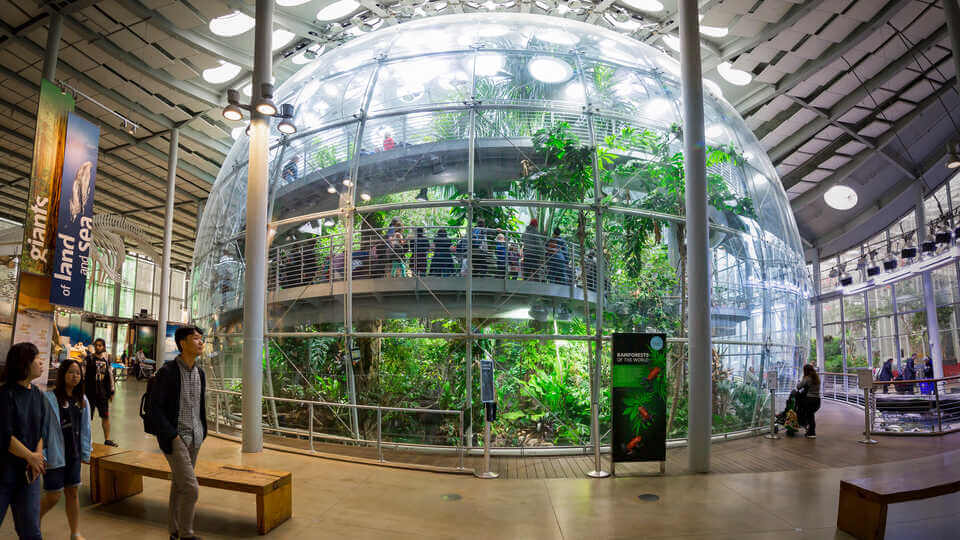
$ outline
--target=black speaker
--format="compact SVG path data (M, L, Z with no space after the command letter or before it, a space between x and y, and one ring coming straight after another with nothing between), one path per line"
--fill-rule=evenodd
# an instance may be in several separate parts
M883 262L883 269L886 271L890 271L896 269L897 265L897 261L894 259L890 259Z
M921 244L921 249L923 253L931 253L936 251L936 242L932 241L926 241Z
M901 250L901 258L910 259L916 257L917 253L917 247L909 247Z
M850 276L844 276L839 279L839 282L841 286L848 286L852 284L854 279Z
M937 244L946 244L950 242L952 237L950 231L940 231L942 232L937 232L935 236L935 240Z
M872 277L877 275L881 273L881 268L878 266L867 267L866 272L867 276Z

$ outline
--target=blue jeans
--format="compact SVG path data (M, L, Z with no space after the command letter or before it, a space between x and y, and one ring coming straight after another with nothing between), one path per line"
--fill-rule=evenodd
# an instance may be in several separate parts
M30 484L0 484L0 523L1 525L9 507L11 507L16 531L21 540L41 540L40 517L42 490L42 480L39 478Z

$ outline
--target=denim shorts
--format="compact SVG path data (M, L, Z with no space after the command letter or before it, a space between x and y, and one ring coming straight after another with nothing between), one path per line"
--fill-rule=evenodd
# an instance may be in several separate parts
M64 467L49 470L44 474L43 487L45 491L59 491L66 487L75 487L81 485L81 461L77 459L67 463Z

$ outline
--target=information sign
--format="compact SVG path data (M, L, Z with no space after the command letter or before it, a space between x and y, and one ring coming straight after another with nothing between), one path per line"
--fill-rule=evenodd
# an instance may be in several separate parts
M495 400L493 369L493 360L480 360L481 376L481 401L484 403L494 403Z
M612 457L614 462L666 461L666 397L667 393L666 368L666 338L665 334L640 333L615 333L613 337L612 358Z

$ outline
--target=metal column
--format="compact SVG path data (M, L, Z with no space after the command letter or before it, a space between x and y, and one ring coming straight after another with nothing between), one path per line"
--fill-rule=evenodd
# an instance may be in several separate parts
M158 362L165 360L165 341L167 322L169 318L169 305L171 270L170 266L171 262L172 236L177 164L178 154L179 128L173 128L170 132L167 178L167 192L164 228L164 240L162 258L157 336L156 341L158 345L156 354Z
M708 232L703 96L697 0L680 0L678 4L682 76L684 161L687 234L688 288L689 382L688 419L689 470L695 473L710 472L710 445L712 428L711 347Z
M260 452L263 448L262 421L263 362L265 310L267 212L269 151L268 144L269 120L254 109L251 113L249 166L248 171L245 247L245 278L243 328L244 340L242 348L242 452ZM261 84L270 82L272 67L271 57L274 1L270 0L257 0L252 89L252 103L256 104L262 96Z
M54 83L59 49L62 32L63 15L58 12L51 14L48 29L44 59L42 77Z
M473 416L472 412L473 398L473 355L472 348L474 343L472 318L473 272L473 242L472 238L474 217L476 142L476 117L477 113L476 86L476 70L477 48L473 50L473 69L471 75L471 106L469 114L467 189L466 227L467 261L467 271L465 277L465 315L466 319L465 360L465 404L467 421L466 432L467 448L473 448Z
M943 0L944 7L947 25L949 30L954 67L956 72L960 74L960 11L957 0ZM960 91L960 80L957 84L958 91Z
M825 364L824 351L823 318L823 308L819 299L821 292L820 267L819 250L816 250L816 254L813 263L813 279L815 295L815 320L816 348L817 368L818 372L823 373Z
M943 378L943 361L937 313L936 299L934 293L932 272L928 270L922 273L923 295L929 341L929 356L932 360L935 378ZM917 226L918 245L922 246L927 237L925 209L923 195L919 194L915 214ZM944 4L950 4L952 0L946 0ZM922 371L922 366L914 366ZM953 0L955 9L957 0ZM926 350L922 356L926 356Z

